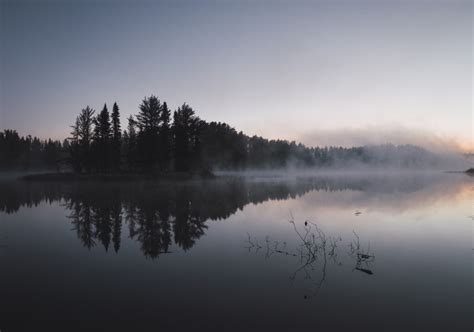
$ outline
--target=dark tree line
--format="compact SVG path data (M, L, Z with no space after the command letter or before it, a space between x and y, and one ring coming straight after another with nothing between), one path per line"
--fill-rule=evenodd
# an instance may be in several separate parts
M99 113L88 106L81 111L72 126L71 136L62 144L56 141L41 141L37 138L21 137L14 131L6 130L0 134L0 168L8 169L52 168L66 162L75 173L143 173L198 172L218 169L225 170L233 170L277 168L340 167L357 164L384 166L412 167L434 165L437 161L434 154L415 146L386 146L345 148L339 147L310 147L284 140L270 140L255 136L250 137L224 123L203 121L188 104L184 104L172 113L166 102L162 102L155 96L143 98L138 113L129 117L124 131L121 127L120 112L117 103L113 104L111 114L105 104Z
M63 162L65 162L68 155L68 142L66 139L62 145L60 141L54 141L50 139L46 140L40 140L39 138L30 136L20 137L16 131L7 129L0 133L0 170L18 170L41 169L55 169Z
M172 113L165 102L161 102L155 95L143 99L140 105L138 115L128 117L126 129L121 133L119 108L115 102L111 118L105 105L99 114L95 115L95 111L89 107L82 110L73 126L71 141L71 159L74 170L78 172L119 172L146 173L175 171L184 172L218 169L229 170L240 170L252 168L314 167L330 166L342 160L356 159L366 163L367 159L362 148L309 148L303 145L283 140L269 140L256 136L248 136L224 123L208 122L200 119L189 105L184 104Z
M94 110L89 107L84 108L77 117L72 129L70 141L71 163L75 172L95 172L99 173L120 172L136 172L147 173L177 171L193 171L202 168L200 161L200 134L204 122L199 119L189 105L184 104L173 113L173 119L171 123L171 113L166 102L162 102L155 96L144 98L140 105L138 115L128 117L127 127L122 133L120 125L120 116L118 104L114 104L111 117L106 106L96 115Z

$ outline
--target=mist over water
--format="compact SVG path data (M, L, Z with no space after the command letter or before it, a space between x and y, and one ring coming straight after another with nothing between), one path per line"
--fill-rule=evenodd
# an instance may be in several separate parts
M358 146L369 146L390 144L397 145L414 145L437 153L458 154L472 150L472 142L469 141L465 142L453 137L443 136L420 128L416 129L399 126L388 126L378 125L376 126L368 126L361 128L318 129L300 136L299 140L305 144L311 146L341 146L345 147Z
M371 162L365 163L357 160L345 162L336 161L335 166L348 169L361 168L405 169L446 170L462 170L474 166L474 159L472 155L472 141L462 142L455 138L442 136L422 129L413 129L402 127L369 126L365 128L319 129L299 137L300 141L309 146L331 146L347 148L357 146L363 148Z
M244 176L226 173L214 180L199 180L180 182L52 182L0 181L0 258L2 265L2 301L0 319L6 327L70 326L80 309L82 322L88 326L119 330L155 325L167 329L244 330L251 319L255 329L282 331L304 329L378 331L389 323L394 330L416 330L421 327L436 331L461 331L471 327L471 222L474 179L466 175L437 172L326 172L316 173L246 172ZM314 243L314 257L307 261L308 253L295 230L302 234L319 234ZM130 313L118 320L113 318L124 312ZM194 310L182 310L184 304Z

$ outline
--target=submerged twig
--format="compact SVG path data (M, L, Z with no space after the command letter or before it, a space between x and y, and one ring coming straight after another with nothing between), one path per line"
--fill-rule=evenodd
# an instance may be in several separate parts
M339 244L342 240L342 237L327 236L324 231L317 226L317 224L308 220L304 221L302 230L297 227L290 212L291 217L290 221L297 236L299 243L294 252L286 249L287 243L285 242L273 241L273 246L269 236L265 236L265 258L267 259L276 254L299 258L299 265L290 276L291 281L296 280L298 274L303 273L305 279L312 279L317 266L321 267L321 274L319 278L315 279L313 286L308 294L304 295L305 299L316 296L319 292L326 279L326 273L328 258L339 266L343 264L337 261ZM375 261L375 257L370 250L370 243L368 243L367 249L363 251L360 241L359 235L353 230L354 238L349 245L349 256L356 261L354 269L372 276L371 264ZM249 244L248 251L254 250L256 254L263 247L259 245L257 238L253 239L248 232L247 234L248 238L246 242Z

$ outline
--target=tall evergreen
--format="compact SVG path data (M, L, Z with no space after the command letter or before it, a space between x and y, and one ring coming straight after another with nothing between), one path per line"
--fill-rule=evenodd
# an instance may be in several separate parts
M171 144L172 139L171 134L170 119L171 121L171 113L168 107L166 102L164 102L161 108L160 122L159 133L159 158L160 170L164 171L168 171L170 166L171 150L172 147Z
M137 125L139 129L138 138L139 153L141 161L141 166L144 171L150 172L155 170L158 162L159 135L161 112L161 102L157 97L153 95L147 98L145 97L139 107L139 112L137 116Z
M86 108L81 110L81 112L77 117L74 125L72 125L70 153L73 167L75 171L83 171L90 172L92 165L91 147L93 131L94 117L95 110L94 110L88 106Z
M128 123L127 130L124 134L124 141L126 141L125 145L125 157L127 166L127 170L132 172L136 170L137 148L137 143L136 122L132 115L128 119ZM126 140L125 139L126 136Z
M109 140L111 138L112 132L111 127L110 116L106 104L104 104L104 106L102 110L97 116L95 120L96 120L96 124L94 133L96 139L101 140L105 142Z
M119 108L116 101L113 106L112 113L111 118L112 116L112 153L111 157L112 165L113 170L116 171L120 170L121 159L121 155L122 137L121 130L120 117Z
M200 119L195 114L194 110L188 104L184 104L174 112L173 121L173 132L174 140L173 153L175 161L175 169L178 171L188 171L196 167L196 164L199 151L199 133Z
M112 132L111 127L110 116L106 105L105 103L102 111L98 114L95 120L94 139L94 145L95 159L97 163L96 166L97 171L102 172L108 172L110 168L111 142Z

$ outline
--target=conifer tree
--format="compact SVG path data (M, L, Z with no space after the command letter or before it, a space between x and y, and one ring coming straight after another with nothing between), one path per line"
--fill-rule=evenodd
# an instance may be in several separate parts
M158 158L160 120L161 114L161 102L157 97L153 95L147 98L145 97L139 107L140 109L137 117L137 125L139 129L138 138L139 153L141 161L142 170L149 172L153 171L156 169Z
M120 117L119 108L116 101L113 106L112 113L112 154L111 158L112 164L112 168L116 171L120 170L121 158L121 153L122 139L121 130Z
M94 110L88 106L77 116L75 123L72 127L71 138L71 146L70 151L73 167L75 171L80 171L84 170L89 173L92 165L91 146L93 132L94 116L95 110Z
M94 139L94 152L96 163L97 161L96 167L97 171L102 172L108 172L110 167L110 163L109 163L111 152L110 145L111 137L112 133L109 112L105 103L102 111L98 114L95 120Z
M200 119L195 114L194 110L188 104L184 104L174 112L173 121L173 127L174 145L173 149L175 161L175 169L178 171L188 171L196 167L197 158L199 146L199 131Z
M170 125L171 113L168 107L166 102L164 102L161 109L160 121L159 136L160 141L159 150L159 156L160 168L163 172L169 170L171 149L171 130Z
M128 171L135 171L136 166L137 150L137 139L136 126L136 122L132 115L128 119L128 123L127 130L124 135L126 134L127 139L125 155L127 164Z

